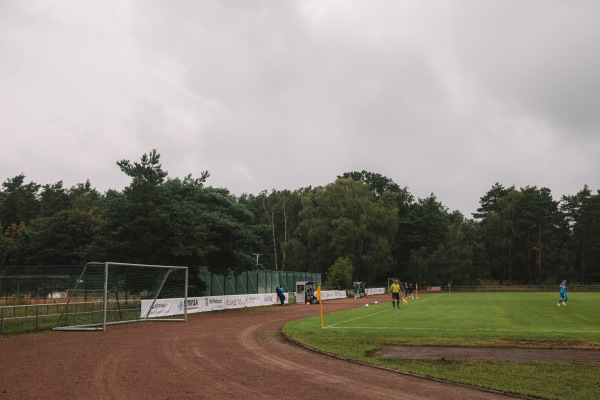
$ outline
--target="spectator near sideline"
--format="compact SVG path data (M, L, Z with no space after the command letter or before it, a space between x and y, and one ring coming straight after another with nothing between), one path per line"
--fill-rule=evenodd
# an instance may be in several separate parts
M312 288L307 289L305 304L319 304L319 300L317 298L315 293Z
M407 282L405 286L406 293L406 297L410 296L413 300L414 299L413 290L412 284Z
M308 289L306 293L305 304L311 304L313 303L314 295L312 288L308 288Z
M560 297L557 306L560 307L562 302L563 307L564 306L568 305L566 304L568 300L567 287L567 282L568 281L564 280L563 281L560 285Z
M283 307L286 298L284 293L284 289L280 286L282 285L278 285L276 289L276 292L278 297L280 301L280 305L282 305Z

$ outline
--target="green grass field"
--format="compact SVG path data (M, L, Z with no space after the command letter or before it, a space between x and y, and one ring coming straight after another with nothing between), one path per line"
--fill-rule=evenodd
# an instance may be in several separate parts
M388 295L364 299L369 306L324 315L324 330L318 316L292 322L284 327L284 333L291 339L307 346L392 369L512 393L550 399L583 399L600 398L600 365L540 362L472 361L454 361L444 360L420 361L372 357L372 352L386 345L426 345L435 346L532 348L587 349L600 352L600 293L571 293L567 307L556 307L558 295L553 293L440 293L421 296L419 300L409 300L409 304L393 309ZM327 311L327 302L323 306Z

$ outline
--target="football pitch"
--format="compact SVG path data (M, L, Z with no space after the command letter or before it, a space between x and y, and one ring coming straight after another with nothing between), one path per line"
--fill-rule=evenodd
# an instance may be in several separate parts
M374 356L374 352L386 346L436 346L523 349L561 349L566 352L574 349L600 353L600 293L570 292L567 306L557 307L558 293L515 292L511 293L449 293L427 294L393 309L389 296L378 296L357 300L357 309L327 314L327 302L323 303L324 315L322 328L319 316L292 322L284 327L284 332L289 338L307 346L353 359L401 371L505 392L550 399L558 398L585 399L600 397L600 365L596 363L568 363L552 360L546 362L532 361L484 361L478 360L452 361L441 358L437 360L413 360Z

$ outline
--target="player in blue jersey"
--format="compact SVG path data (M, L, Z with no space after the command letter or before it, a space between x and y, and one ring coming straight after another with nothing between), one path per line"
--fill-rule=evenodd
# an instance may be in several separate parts
M564 306L568 305L565 303L568 301L567 286L567 282L568 281L564 280L563 281L560 285L560 298L557 304L558 307L560 307L562 302L563 307Z

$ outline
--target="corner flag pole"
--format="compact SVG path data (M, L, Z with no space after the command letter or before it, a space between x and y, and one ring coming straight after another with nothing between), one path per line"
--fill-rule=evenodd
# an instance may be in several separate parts
M407 293L407 288L405 288L400 282L400 285L401 289L399 294L400 294L401 299L403 303L404 304L408 304L408 302L406 299Z
M320 315L321 327L323 330L324 326L324 323L322 306L321 295L321 287L319 284L317 287L316 296L319 301L320 311Z

